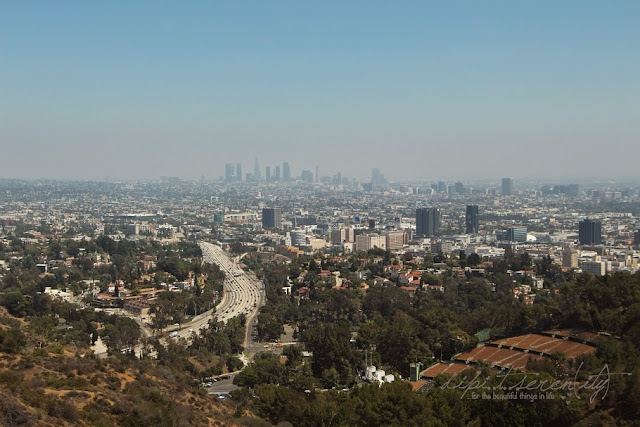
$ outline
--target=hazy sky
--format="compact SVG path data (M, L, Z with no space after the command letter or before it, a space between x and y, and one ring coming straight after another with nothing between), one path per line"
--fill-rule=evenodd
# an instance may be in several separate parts
M225 162L243 162L244 172L252 172L254 157L259 157L262 166L290 161L293 176L319 165L321 173L368 177L373 166L392 178L565 177L569 180L585 176L638 177L640 153L640 1L449 1L169 1L54 1L4 0L0 7L0 178L145 178L166 175L215 178L223 174Z

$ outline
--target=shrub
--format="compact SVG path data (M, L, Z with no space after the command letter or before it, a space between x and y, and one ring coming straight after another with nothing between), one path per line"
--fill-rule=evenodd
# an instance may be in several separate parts
M17 353L24 347L25 343L25 339L24 334L17 329L12 329L4 330L0 329L0 352L9 353Z
M0 425L8 426L35 425L33 418L23 406L13 397L0 394Z
M78 418L78 413L74 406L67 402L63 400L55 398L48 398L46 401L46 407L48 415L53 416L51 417L61 418L71 422L75 422Z
M22 385L24 377L21 373L10 370L4 370L0 372L0 383L10 390L14 391Z

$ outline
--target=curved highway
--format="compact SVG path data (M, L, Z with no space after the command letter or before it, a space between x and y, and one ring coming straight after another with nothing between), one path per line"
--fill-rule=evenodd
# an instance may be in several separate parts
M204 242L199 242L203 255L203 262L214 264L218 265L225 276L223 287L224 291L220 302L215 309L200 314L184 324L171 326L164 330L170 332L169 337L176 339L185 339L189 342L193 333L198 334L201 329L207 328L210 320L214 317L225 323L230 319L244 313L247 318L245 334L245 345L248 340L250 326L262 302L261 283L251 279L249 275L237 266L237 259L231 260L221 248L215 244Z
M241 269L237 265L237 261L232 261L224 252L221 248L216 245L209 243L201 242L200 244L203 254L203 262L212 263L218 265L225 275L223 298L216 308L215 316L221 321L225 322L230 319L241 314L245 314L248 320L257 311L261 301L261 295L260 284L255 282Z

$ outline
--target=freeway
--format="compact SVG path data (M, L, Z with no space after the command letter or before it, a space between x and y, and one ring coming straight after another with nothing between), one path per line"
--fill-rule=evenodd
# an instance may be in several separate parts
M263 300L263 292L261 282L249 275L238 266L238 262L241 256L231 259L226 254L219 246L210 243L199 242L203 255L203 262L217 264L225 275L223 297L215 309L201 313L182 325L175 324L164 329L165 332L170 332L169 338L178 339L183 339L190 343L193 335L208 327L210 319L215 318L225 323L230 319L241 314L246 314L246 327L243 347L250 343L249 332ZM140 324L142 335L148 337L152 335L151 330L137 317L131 316ZM100 357L107 357L107 347L98 345L93 348L94 352ZM136 356L140 356L142 349L142 344L138 343L133 350ZM109 309L108 312L129 316L129 314L119 309ZM248 359L241 355L240 359L247 363ZM166 345L165 338L161 337L160 342Z
M225 275L223 287L224 291L220 303L216 306L215 310L211 310L194 317L190 322L165 329L167 332L171 331L170 337L177 339L183 338L189 341L192 334L208 327L208 321L214 317L225 323L230 319L244 313L247 319L244 344L248 343L250 326L263 300L262 284L257 280L238 267L238 258L230 259L219 246L210 243L199 242L203 255L203 262L217 264Z
M250 342L250 330L254 320L263 301L262 283L248 274L237 265L240 258L230 259L219 246L210 243L199 242L203 253L203 262L217 264L225 275L223 287L224 291L220 302L215 309L200 313L189 321L180 325L176 324L165 328L163 332L169 332L169 338L178 340L183 339L189 344L192 340L192 335L198 333L209 326L209 322L213 317L225 323L230 319L241 314L246 314L246 326L243 348ZM143 337L151 337L152 331L140 319L118 309L108 309L109 312L132 317L139 323ZM100 357L106 357L107 353L106 346L93 346L94 353ZM143 346L139 342L133 349L136 356L140 356ZM246 364L250 360L243 355L239 355L240 359ZM166 346L166 337L160 337L160 342ZM251 349L246 349L251 353ZM155 357L152 353L151 357Z
M183 338L189 341L192 334L208 327L208 321L214 317L225 323L232 318L242 314L247 315L247 331L245 335L245 344L247 341L249 326L257 313L262 301L261 283L252 278L237 265L238 259L231 260L220 247L212 243L200 242L199 244L203 253L203 262L217 264L225 275L223 287L224 291L220 302L215 309L200 314L187 323L166 328L165 331L171 332L170 337L177 339Z
M223 297L220 303L216 308L216 315L218 319L224 322L232 318L241 314L245 314L249 320L257 311L262 299L261 290L261 284L257 283L245 272L237 266L237 259L233 261L229 258L219 246L209 243L201 242L200 244L203 254L203 262L216 263L225 274L224 290Z

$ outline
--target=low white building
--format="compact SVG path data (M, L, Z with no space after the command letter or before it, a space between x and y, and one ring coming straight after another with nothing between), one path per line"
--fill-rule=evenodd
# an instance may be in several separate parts
M44 291L45 294L49 295L53 298L60 299L64 301L72 303L73 301L73 292L70 292L72 291L67 292L57 289L53 289L50 287L46 287Z

